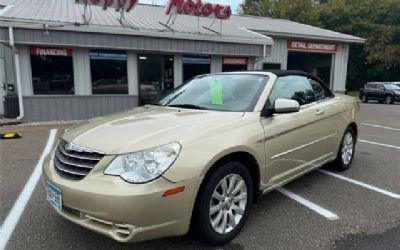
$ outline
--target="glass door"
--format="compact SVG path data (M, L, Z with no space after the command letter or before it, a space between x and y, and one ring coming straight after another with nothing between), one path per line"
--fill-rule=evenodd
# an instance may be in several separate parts
M169 55L152 55L144 54L138 56L139 89L140 103L141 105L157 103L163 95L174 89L173 62L173 56Z

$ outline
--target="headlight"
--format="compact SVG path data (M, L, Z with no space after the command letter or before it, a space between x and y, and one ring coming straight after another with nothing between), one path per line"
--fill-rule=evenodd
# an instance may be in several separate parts
M400 95L400 90L394 90L394 92L396 95Z
M108 175L114 175L119 176L126 181L133 183L144 183L155 179L162 175L173 163L177 157L181 149L180 143L175 142L170 144L146 150L131 153L117 156L106 169L104 173Z

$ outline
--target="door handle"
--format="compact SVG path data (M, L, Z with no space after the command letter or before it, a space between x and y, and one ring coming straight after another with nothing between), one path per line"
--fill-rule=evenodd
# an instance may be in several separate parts
M316 115L321 115L325 113L325 111L321 109L317 109L315 113L313 114Z

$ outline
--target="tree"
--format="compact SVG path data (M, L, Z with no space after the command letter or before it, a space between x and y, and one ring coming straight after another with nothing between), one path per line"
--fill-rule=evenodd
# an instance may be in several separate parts
M240 6L240 13L250 15L264 16L283 19L288 19L290 20L317 26L321 25L319 18L319 10L317 7L318 3L311 0L245 0Z
M351 44L350 49L347 89L357 89L368 81L389 81L400 80L400 0L291 0L245 0L241 7L243 14L246 14L287 19L336 31L364 38L366 39L365 45L359 44Z
M357 36L367 39L365 45L351 45L349 62L348 89L357 89L363 85L366 81L391 81L398 80L400 71L399 67L400 61L400 0L359 0L355 1L349 0L329 0L327 3L321 6L320 19L322 27L340 32Z

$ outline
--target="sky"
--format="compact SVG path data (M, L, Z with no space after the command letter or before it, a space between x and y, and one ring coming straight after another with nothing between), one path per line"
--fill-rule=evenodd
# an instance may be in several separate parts
M237 13L238 11L239 4L242 3L243 0L202 0L202 2L218 3L219 4L226 5L230 5L233 12L233 13ZM170 0L139 0L139 3L152 4L162 5L166 5L169 1ZM193 2L197 2L197 0L193 0Z

